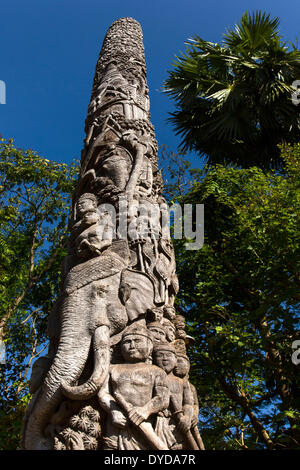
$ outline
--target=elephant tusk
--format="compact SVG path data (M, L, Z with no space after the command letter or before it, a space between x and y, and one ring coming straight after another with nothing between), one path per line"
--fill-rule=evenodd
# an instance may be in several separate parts
M97 394L103 383L109 371L110 357L110 332L109 325L100 325L95 331L93 337L94 363L94 370L89 380L83 384L76 386L72 386L68 384L63 380L61 382L61 389L63 394L67 397L74 400L83 400L91 398Z

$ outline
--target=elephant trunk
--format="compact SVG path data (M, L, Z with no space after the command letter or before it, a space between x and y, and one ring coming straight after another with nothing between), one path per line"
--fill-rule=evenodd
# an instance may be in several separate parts
M81 400L88 399L96 395L103 383L109 371L110 357L110 330L108 325L101 325L96 330L93 336L94 367L93 373L88 381L81 385L72 387L64 381L61 382L62 391L64 395L73 400Z
M53 448L53 438L45 436L44 431L53 413L55 412L63 397L61 387L61 382L65 380L69 383L75 383L80 376L85 366L89 353L93 332L91 332L91 326L86 320L89 294L89 289L86 287L76 291L70 296L66 296L61 306L61 333L57 352L53 362L42 386L34 397L27 421L24 426L24 448L27 450L47 450Z
M24 427L24 449L51 449L53 445L53 436L47 437L44 431L65 395L73 400L80 400L88 398L97 393L107 375L110 362L110 345L109 336L115 329L127 323L127 317L125 308L114 294L119 289L121 270L118 265L113 271L110 257L107 263L101 262L102 272L98 273L94 266L93 275L95 280L85 285L85 278L82 273L74 272L66 285L71 289L65 289L66 294L60 305L60 337L57 351L53 362L41 388L30 405L29 415ZM77 382L82 374L90 352L92 342L94 357L94 370L90 378L85 384L77 386ZM108 304L118 318L114 325L110 325L107 312ZM98 277L100 273L104 278Z

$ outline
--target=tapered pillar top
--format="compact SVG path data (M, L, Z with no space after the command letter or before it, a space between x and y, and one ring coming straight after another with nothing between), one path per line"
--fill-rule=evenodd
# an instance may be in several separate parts
M94 164L94 155L98 148L106 146L108 142L124 145L125 140L128 133L135 134L137 141L141 141L147 149L146 153L157 173L157 144L153 127L150 121L150 112L149 92L147 84L145 59L142 30L140 24L132 18L121 18L113 23L108 30L104 39L96 67L92 91L85 128L86 132L85 146L82 156L82 174Z
M137 82L144 82L141 92L148 95L148 90L145 85L146 77L146 70L142 30L140 24L132 18L125 17L117 20L110 27L106 33L96 67L93 88L93 92L92 97L96 92L97 88L103 80L104 76L114 68L122 71L122 76L131 84L137 88Z

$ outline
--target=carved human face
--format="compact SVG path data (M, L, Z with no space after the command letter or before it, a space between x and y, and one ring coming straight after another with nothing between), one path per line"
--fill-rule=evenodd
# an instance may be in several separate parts
M145 336L136 334L128 335L122 340L121 348L122 354L125 361L131 363L140 362L144 362L148 358L152 348L152 344L150 340Z
M162 320L163 316L163 310L158 308L157 309L153 309L152 311L154 315L155 319L155 321L161 322L160 321Z
M182 319L177 319L176 324L177 329L180 330L185 330L185 321Z
M85 213L89 212L93 212L96 211L96 202L88 198L82 198L77 204L77 210L79 217L82 217Z
M180 355L177 359L177 363L174 369L174 374L178 376L179 377L184 377L189 373L190 367L189 361L183 357L180 357Z
M174 320L176 316L176 312L174 308L175 307L165 307L165 313L167 317L171 320Z
M166 332L162 329L158 327L154 326L151 326L148 328L151 333L153 340L154 343L158 343L165 342L166 340Z
M165 325L166 333L167 337L170 342L173 342L174 341L176 336L175 333L175 328L171 326L167 325Z
M104 161L101 167L101 174L109 178L120 190L124 189L129 178L128 157L127 159L121 154L116 150L116 154L111 156Z
M154 360L155 364L164 370L167 374L171 372L174 368L175 367L177 362L177 358L175 354L171 351L165 350L160 350L155 352L154 356Z

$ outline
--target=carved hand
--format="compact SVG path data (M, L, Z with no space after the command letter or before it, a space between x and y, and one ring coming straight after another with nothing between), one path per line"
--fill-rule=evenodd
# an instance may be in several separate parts
M127 425L127 419L123 412L118 410L113 410L112 413L112 421L117 427L121 428L125 428Z
M191 426L193 429L196 425L197 427L198 422L198 418L195 416L193 416L191 422Z
M182 415L179 417L178 428L181 432L185 433L190 430L191 424L190 419Z
M131 421L138 426L144 421L148 418L149 414L147 408L143 407L137 407L131 410L130 410L128 415Z

